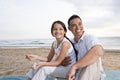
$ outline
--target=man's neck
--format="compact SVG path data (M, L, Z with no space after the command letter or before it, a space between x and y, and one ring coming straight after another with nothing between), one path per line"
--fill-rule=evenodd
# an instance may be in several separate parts
M74 38L76 42L78 42L82 36L84 32L84 30L80 36L77 36Z

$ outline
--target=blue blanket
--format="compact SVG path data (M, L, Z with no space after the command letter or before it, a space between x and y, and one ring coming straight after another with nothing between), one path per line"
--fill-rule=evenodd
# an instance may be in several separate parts
M106 75L107 79L105 80L120 80L120 70L112 70L108 71L104 71L106 72ZM22 75L18 76L0 76L0 80L27 80L27 77L25 75Z

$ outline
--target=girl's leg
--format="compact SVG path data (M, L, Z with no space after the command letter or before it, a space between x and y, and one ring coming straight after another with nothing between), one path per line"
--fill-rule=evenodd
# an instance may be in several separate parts
M47 67L43 67L39 69L39 70L34 76L32 80L45 80L48 75L51 75L55 77L59 77L66 78L66 73L67 73L69 68L68 68L61 66L55 67L51 67L45 66Z
M39 69L30 69L28 73L26 75L28 78L28 80L32 80L33 76L36 74Z

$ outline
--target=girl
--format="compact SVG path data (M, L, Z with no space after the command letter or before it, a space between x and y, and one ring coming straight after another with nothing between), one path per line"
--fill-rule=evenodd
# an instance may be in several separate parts
M72 44L68 38L67 39L66 34L67 30L64 23L60 21L56 21L54 22L53 23L51 29L51 33L53 37L55 37L56 40L53 42L48 56L47 57L43 57L35 55L30 54L26 55L26 58L29 60L38 60L42 61L42 62L35 65L33 67L27 74L27 75L29 79L30 80L45 80L48 74L49 75L56 77L65 78L66 78L66 75L69 69L76 61L76 57L74 48ZM71 64L67 66L66 67L61 65L61 63L65 58L66 57L67 57L70 56L72 61L71 60Z

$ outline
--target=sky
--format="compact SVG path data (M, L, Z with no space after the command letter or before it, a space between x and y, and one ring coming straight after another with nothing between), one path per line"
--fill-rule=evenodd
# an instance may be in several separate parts
M93 35L97 37L111 37L116 36L120 37L120 9L119 11L120 5L120 0L77 0L0 0L0 40L17 39L35 39L48 38L52 38L51 31L50 31L52 23L57 20L59 20L63 21L66 25L67 28L67 21L70 16L74 14L75 14L79 15L82 19L84 27L86 32ZM74 37L68 29L67 36L70 37Z

